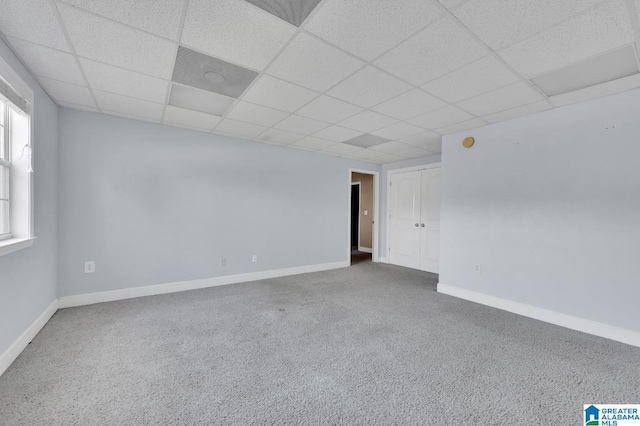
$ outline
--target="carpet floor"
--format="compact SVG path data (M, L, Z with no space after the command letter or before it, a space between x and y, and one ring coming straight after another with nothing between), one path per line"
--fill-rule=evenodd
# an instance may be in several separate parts
M640 349L435 293L437 275L392 266L366 262L344 269L59 310L0 379L0 425L203 425L236 424L473 425L584 424L583 403L640 403Z

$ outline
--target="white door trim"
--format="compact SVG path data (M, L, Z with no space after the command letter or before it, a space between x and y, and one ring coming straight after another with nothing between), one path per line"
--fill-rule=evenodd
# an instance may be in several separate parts
M385 223L386 223L386 247L384 248L385 252L385 260L390 259L390 225L391 197L391 193L390 189L391 181L391 176L392 174L409 172L434 168L441 168L441 162L429 164L404 168L388 170L387 173L386 186L387 184L387 201L386 199L387 206L386 215L387 215Z
M350 200L351 196L351 177L353 172L358 173L365 174L373 176L373 225L372 247L373 251L372 260L374 262L380 262L379 251L379 228L380 224L379 219L379 207L380 199L379 195L380 187L380 172L362 169L349 168L348 173L348 192L347 205L348 209L347 238L347 260L350 261L351 251L351 243L350 239L351 223L351 204Z

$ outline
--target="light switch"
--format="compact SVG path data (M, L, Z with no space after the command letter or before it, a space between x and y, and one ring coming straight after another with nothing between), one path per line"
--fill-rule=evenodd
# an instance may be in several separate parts
M364 210L364 215L367 216L368 214L368 210Z

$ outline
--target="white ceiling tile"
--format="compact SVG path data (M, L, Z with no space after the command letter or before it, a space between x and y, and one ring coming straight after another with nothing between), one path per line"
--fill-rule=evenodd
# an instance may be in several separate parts
M388 142L374 146L370 148L371 150L378 151L386 153L396 153L397 151L404 150L408 149L413 147L401 143L396 141Z
M422 89L445 100L453 103L479 95L504 86L517 82L519 78L497 59L493 56L488 56L471 64L436 79L422 86Z
M455 10L454 15L465 25L493 49L497 49L503 46L528 37L552 25L584 11L603 0L512 0L508 1L500 0L472 0Z
M552 107L546 100L542 100L531 104L518 107L508 110L489 115L483 117L483 119L491 123L495 123L497 122L504 121L538 112L548 109Z
M452 10L458 7L468 1L469 0L438 0L441 4L447 8L447 9Z
M528 78L580 61L630 43L634 40L634 36L627 9L623 1L609 1L599 7L525 40L498 52L502 58L524 76Z
M81 64L90 86L94 89L133 97L157 103L165 103L168 87L168 81L105 64L86 59L80 59Z
M321 6L316 13L306 25L306 30L352 53L369 61L380 55L413 33L436 19L442 15L441 11L430 1L418 0L377 0L374 5L368 0L332 0Z
M305 136L302 135L282 130L276 129L269 129L263 133L256 138L258 140L272 144L281 145L288 145L301 139Z
M369 66L359 71L342 82L327 92L327 94L363 107L368 108L380 103L390 98L409 90L411 86L375 68Z
M374 151L368 148L366 148L346 155L349 157L367 161L372 161L376 158L380 158L384 153L378 151Z
M296 31L295 27L276 17L257 8L245 1L233 0L190 0L182 34L181 43L187 46L233 63L258 70L263 70Z
M409 120L407 121L423 128L432 130L435 129L440 128L472 119L472 115L454 106L447 106L447 107L427 113Z
M397 122L396 120L377 113L375 112L366 110L339 123L340 125L351 129L366 133L394 124Z
M339 155L345 155L354 153L362 149L358 147L351 145L339 143L330 146L321 150L321 152L330 154Z
M218 116L223 116L235 101L235 99L205 90L201 90L190 86L172 83L168 103L170 105L197 111Z
M58 22L53 2L47 1L3 0L0 3L0 30L6 36L10 36L45 46L69 52L70 50L68 43L63 31Z
M299 150L313 152L318 150L311 148L310 148L306 146L302 145L299 146L294 144L290 144L286 147Z
M334 125L326 128L315 133L314 136L324 139L329 140L336 142L343 142L354 138L363 134L357 131L339 126Z
M467 130L474 129L488 124L485 120L478 118L473 118L473 119L449 126L437 129L436 131L444 135L452 134Z
M165 112L163 122L164 123L180 124L192 128L202 130L211 131L219 123L221 119L220 117L209 114L168 105Z
M415 135L424 132L424 129L404 122L400 122L387 127L382 128L372 133L374 135L382 137L387 139L394 140L403 138Z
M383 163L391 163L404 160L404 158L398 156L393 154L389 154L385 152L373 151L370 149L363 149L362 151L358 151L347 155L348 157L380 164Z
M94 107L96 106L90 91L87 87L67 83L42 77L39 80L43 87L56 101Z
M335 123L361 112L363 109L348 103L323 95L322 95L300 109L295 113L297 114L306 117L315 119L329 123Z
M50 48L13 38L7 37L9 43L20 58L30 69L36 75L79 85L85 85L86 83L82 75L79 67L73 55L62 51Z
M329 126L327 123L322 122L308 118L295 115L291 115L286 118L274 126L275 128L301 134L308 135L318 132L320 130Z
M327 148L335 144L335 142L309 136L308 136L296 142L290 146L294 147L314 151L316 151Z
M407 149L400 150L394 153L394 154L408 159L413 158L428 157L426 156L438 155L434 152L414 147L409 146Z
M402 157L394 154L384 153L379 153L381 154L367 161L370 161L378 163L391 163L401 161L406 159Z
M66 3L92 12L114 20L152 33L157 35L177 41L178 31L183 8L184 0L111 0L107 1L93 0L58 0Z
M270 127L288 116L288 113L259 105L246 102L240 101L235 106L227 115L227 117L236 120L259 125Z
M285 49L268 69L267 73L291 82L319 91L323 92L335 85L354 72L365 65L365 63L307 34L302 31Z
M170 79L175 59L175 43L168 41L85 12L79 9L63 4L59 4L59 9L69 35L78 55L87 58L161 78Z
M423 148L427 149L426 146L430 146L441 141L442 136L433 132L428 131L423 133L413 136L406 138L401 139L400 142L416 147Z
M215 129L216 133L220 132L231 135L249 138L253 138L257 136L267 130L267 127L252 124L238 121L227 118L221 120Z
M160 119L142 116L132 115L113 111L103 110L102 113L109 115L120 117L132 120L140 121L159 124L162 123ZM177 124L167 124L176 127L180 127L184 128L193 129L192 127L185 126ZM199 130L201 129L196 129Z
M636 74L634 75L622 78L609 82L564 94L554 96L549 98L555 106L562 106L610 95L640 87L640 74Z
M425 145L420 148L422 148L429 151L437 153L441 153L442 144L442 140L429 144Z
M443 18L390 51L377 60L375 64L389 72L414 84L419 85L450 72L487 54L487 50L459 26L449 18Z
M63 107L80 110L87 111L95 112L99 112L99 110L95 107L87 106L83 105L79 105L71 103L63 102L58 102L61 107Z
M102 110L114 112L124 115L145 118L158 121L162 118L162 114L164 109L164 105L106 92L94 90L94 94L99 105Z
M267 75L262 75L248 91L243 95L242 100L289 112L294 112L307 103L319 95L318 93L292 84Z
M521 82L516 83L458 103L457 106L478 116L482 116L491 114L534 102L543 99L542 95L534 89L525 83Z
M441 108L445 106L446 102L438 99L418 89L415 89L410 91L389 100L372 108L373 110L397 119L403 120Z

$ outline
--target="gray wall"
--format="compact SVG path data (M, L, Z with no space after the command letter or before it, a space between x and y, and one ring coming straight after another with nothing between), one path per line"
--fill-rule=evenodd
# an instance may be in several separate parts
M449 285L633 330L640 331L640 176L640 119L640 90L566 107L445 137L443 145L442 205L440 282ZM476 138L476 146L465 150L461 144L462 137L470 134ZM481 264L481 273L474 273L474 264Z
M57 297L56 286L56 248L57 188L58 108L51 100L13 54L2 40L0 40L0 55L13 69L34 91L34 148L35 234L37 238L32 247L0 257L0 353L4 352L20 335Z
M60 203L64 208L59 219L59 262L58 279L59 295L63 296L244 273L342 261L347 260L348 240L349 167L379 171L381 166L334 157L114 117L62 108L60 114ZM95 260L95 274L83 274L85 260ZM252 254L258 254L259 263L251 263ZM220 266L220 257L227 257L227 266Z
M419 166L436 163L441 161L441 156L439 155L414 159L391 163L382 165L382 169L380 183L380 225L379 252L381 257L387 257L387 234L388 218L387 207L388 185L387 176L388 172L393 170Z

